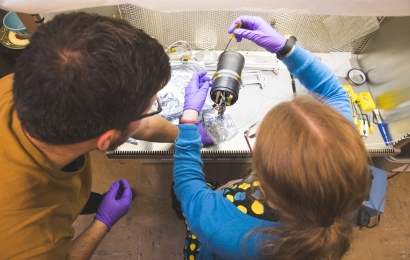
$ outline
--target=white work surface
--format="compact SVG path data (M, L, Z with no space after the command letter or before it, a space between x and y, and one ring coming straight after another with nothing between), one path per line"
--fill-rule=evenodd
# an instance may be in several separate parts
M265 88L261 89L259 85L250 85L246 86L240 90L238 101L232 106L227 107L226 111L231 115L235 124L239 131L237 135L232 139L224 143L203 148L203 150L216 151L224 151L229 153L233 153L239 151L248 152L249 150L243 134L246 129L257 121L261 121L266 113L275 105L285 100L290 100L293 95L289 71L285 69L281 69L278 76L272 72L274 71L264 71L263 73L266 78L267 83ZM120 151L159 151L174 150L173 144L155 143L152 142L138 141L138 145L126 143L116 149ZM298 82L297 85L298 89L304 89Z
M250 85L246 86L240 90L238 101L233 106L227 107L227 110L232 117L235 124L239 131L237 135L232 139L221 144L209 146L202 149L203 160L220 161L224 161L228 160L241 162L246 161L249 156L249 149L244 137L244 131L257 121L261 121L267 112L273 107L282 101L291 100L293 96L290 74L284 65L280 63L278 76L272 71L263 71L263 74L266 78L266 86L262 90L259 85ZM118 147L116 151L111 151L107 152L108 156L115 154L122 158L159 159L165 161L171 161L174 148L173 144L138 141L137 145L126 143ZM376 152L371 155L374 156L382 156L383 152L386 147L376 125L374 134L369 136L365 141L367 148L373 150L381 149L380 155ZM298 80L295 80L298 94L307 94L307 90L300 84ZM347 84L344 78L338 77L343 85ZM365 89L359 90L354 90L360 92L369 91ZM206 158L209 154L213 158ZM254 139L250 139L251 144ZM324 56L317 55L321 58ZM273 130L276 127L272 126ZM146 162L151 162L147 159Z

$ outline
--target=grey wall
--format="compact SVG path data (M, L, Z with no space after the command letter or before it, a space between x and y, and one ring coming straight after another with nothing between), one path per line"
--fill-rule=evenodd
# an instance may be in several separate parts
M408 101L394 109L389 111L380 111L384 120L391 121L394 119L403 118L400 120L389 124L390 133L394 140L409 136L410 130L410 17L389 17L384 19L380 25L380 29L374 32L367 43L358 56L358 60L360 67L366 74L368 78L368 85L375 101L383 93L390 91L397 88L407 88L407 95ZM396 97L399 98L404 96L402 95ZM410 139L406 139L406 144Z

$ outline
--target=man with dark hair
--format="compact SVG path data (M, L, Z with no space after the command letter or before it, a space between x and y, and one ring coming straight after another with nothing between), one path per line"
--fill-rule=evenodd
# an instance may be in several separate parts
M105 150L114 148L125 141L129 136L144 140L162 142L173 142L178 133L177 127L156 115L150 109L156 98L156 94L170 80L170 66L168 57L159 43L141 30L135 28L125 21L87 13L73 13L56 16L52 21L40 26L19 58L13 74L0 79L0 154L1 175L0 190L0 259L88 259L108 231L131 207L131 188L125 179L115 182L102 200L94 220L82 234L72 241L74 233L71 225L86 205L91 192L91 167L88 152L95 149Z

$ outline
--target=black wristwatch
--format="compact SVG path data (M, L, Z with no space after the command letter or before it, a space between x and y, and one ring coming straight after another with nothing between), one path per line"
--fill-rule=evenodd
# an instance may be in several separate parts
M285 45L282 50L276 53L277 57L280 59L285 57L289 55L292 51L294 47L297 40L296 37L292 36L290 36L287 40L285 44Z

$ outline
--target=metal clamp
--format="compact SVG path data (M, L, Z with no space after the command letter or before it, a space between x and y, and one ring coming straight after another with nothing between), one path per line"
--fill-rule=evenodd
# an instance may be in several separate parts
M242 81L244 86L247 85L259 84L261 89L264 89L265 87L266 81L266 77L262 74L261 70L244 70L242 73ZM256 80L249 80L248 77L250 77L252 76L256 77Z

